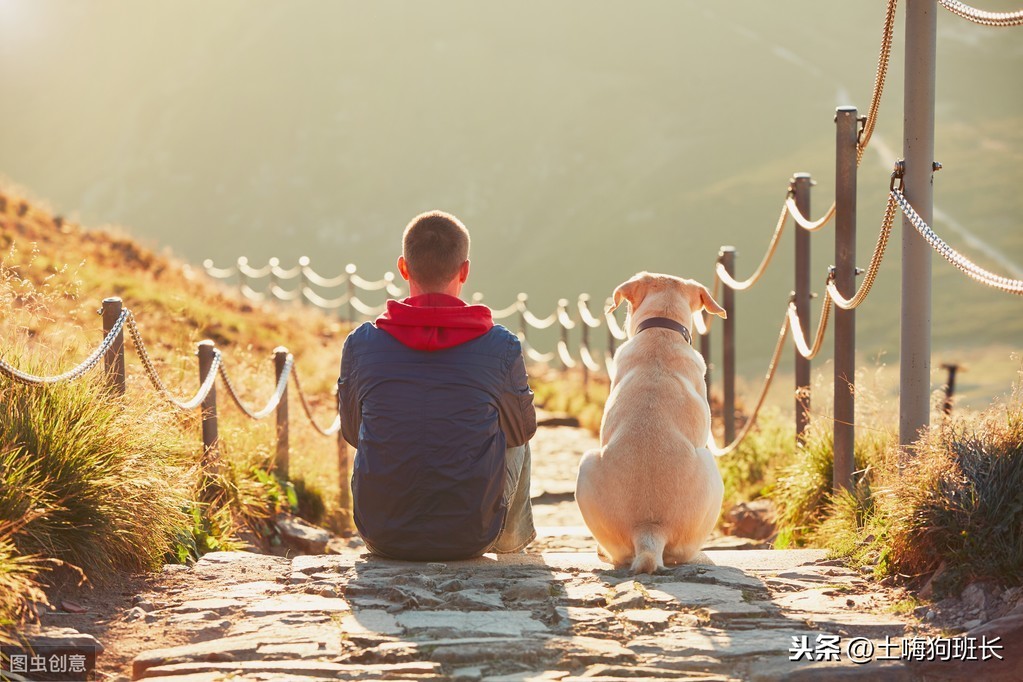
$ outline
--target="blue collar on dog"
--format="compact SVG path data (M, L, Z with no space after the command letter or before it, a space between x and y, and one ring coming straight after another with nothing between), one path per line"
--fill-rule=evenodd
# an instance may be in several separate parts
M637 327L637 334L645 329L654 328L663 328L676 331L681 334L688 344L692 344L690 331L683 325L669 318L661 317L654 317L643 320Z

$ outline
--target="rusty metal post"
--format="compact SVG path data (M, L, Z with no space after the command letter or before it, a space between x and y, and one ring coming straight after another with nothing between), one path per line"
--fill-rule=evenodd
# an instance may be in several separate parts
M836 115L836 151L835 286L844 297L852 297L856 289L856 243L857 153L858 123L856 107L838 107ZM834 455L833 488L836 492L841 488L853 488L855 427L855 310L843 310L839 308L835 312L834 343Z
M796 224L795 229L795 256L794 299L798 319L805 334L809 332L810 326L811 270L811 252L810 233ZM808 425L811 400L810 391L811 361L802 356L797 347L794 352L795 394L795 426L797 443L804 442L806 429ZM810 216L810 193L813 182L810 175L806 173L798 173L793 176L792 185L796 206L803 216Z
M735 439L735 331L736 325L735 294L734 290L723 284L723 301L722 306L728 315L723 321L723 401L724 439L726 444L732 443ZM736 251L733 246L723 246L719 253L719 258L726 271L730 276L734 277Z
M208 395L201 404L201 412L203 451L203 470L208 472L217 446L218 438L218 427L215 381ZM212 368L215 354L215 343L211 340L204 340L198 344L199 375L200 385L204 383Z
M943 413L946 417L950 416L953 408L953 398L955 390L956 375L961 366L954 363L945 363L940 366L944 369L948 371L948 378L945 387L945 396L942 409Z
M288 407L288 389L286 385L276 409L276 454L274 471L279 479L286 481L290 479L289 470L289 430ZM280 382L289 354L288 349L284 347L276 347L274 351L275 384Z
M108 383L116 395L123 396L126 388L123 326L104 355L104 361L105 375ZM122 300L117 297L111 297L103 300L102 307L104 338L108 335L121 315L123 307Z

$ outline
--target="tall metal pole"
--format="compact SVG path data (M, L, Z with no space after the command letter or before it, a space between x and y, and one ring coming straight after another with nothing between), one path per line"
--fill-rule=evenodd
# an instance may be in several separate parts
M904 195L926 223L932 224L933 212L934 120L937 0L908 0L906 7L906 31L904 105L904 156L905 160ZM931 252L929 246L907 220L903 217L902 238L902 277L899 441L902 446L910 445L930 422L931 280Z
M836 114L836 153L835 284L841 294L848 298L854 295L856 288L856 235L857 153L858 121L856 107L839 107ZM855 426L855 310L838 309L835 313L834 340L834 458L833 489L853 488Z
M730 287L723 285L722 305L728 315L723 321L723 352L722 356L723 370L723 402L724 436L726 445L732 443L735 438L735 330L736 322L735 299L735 291ZM720 248L719 256L726 272L734 278L736 249L732 246L724 246Z
M805 335L810 327L810 318L811 278L810 274L811 258L810 233L797 225L795 229L795 266L794 299L797 315ZM797 347L794 352L795 366L795 422L797 442L803 442L804 434L809 422L810 398L810 381L811 369L810 360L803 357ZM793 176L792 185L796 206L802 215L808 217L810 213L810 189L813 183L810 175L806 173L798 173Z

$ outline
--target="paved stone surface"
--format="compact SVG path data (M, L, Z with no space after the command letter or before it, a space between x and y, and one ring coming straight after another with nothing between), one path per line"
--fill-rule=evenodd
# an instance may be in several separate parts
M176 587L137 595L153 609L138 609L138 623L169 636L176 646L160 646L161 637L133 660L131 678L180 682L221 680L402 679L485 681L663 679L668 680L913 680L915 672L899 661L881 661L878 652L862 665L848 657L848 644L861 637L876 651L917 633L918 619L894 615L890 607L900 595L812 550L780 551L706 548L702 563L668 568L655 575L632 576L600 561L576 511L568 511L577 460L593 440L561 429L545 429L534 452L536 516L544 519L546 537L526 554L442 563L412 563L377 559L361 552L358 543L331 543L336 554L284 558L247 553L212 553L187 569L168 569ZM976 663L975 676L983 680L984 663Z

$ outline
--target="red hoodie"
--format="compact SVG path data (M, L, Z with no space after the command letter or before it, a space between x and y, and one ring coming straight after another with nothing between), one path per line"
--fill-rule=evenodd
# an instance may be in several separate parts
M435 351L453 347L485 335L494 325L490 309L484 305L468 305L457 297L439 293L427 293L400 301L388 299L386 312L376 319L375 325L388 333L404 345L416 350Z

